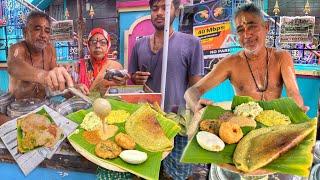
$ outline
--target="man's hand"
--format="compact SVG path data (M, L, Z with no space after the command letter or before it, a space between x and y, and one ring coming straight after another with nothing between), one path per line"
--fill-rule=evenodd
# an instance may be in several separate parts
M301 108L305 113L309 111L310 107L308 106L302 106Z
M146 72L139 71L135 72L132 76L132 81L136 84L141 85L145 84L151 74L149 73L151 72Z
M88 95L90 92L87 86L83 84L78 84L77 83L76 88L80 90L83 94Z
M44 82L45 86L49 87L50 89L54 91L58 90L63 91L66 87L67 84L67 87L73 87L73 81L71 77L68 73L66 69L63 67L55 67L55 68L44 74Z
M194 113L196 113L206 106L211 105L213 105L213 102L211 100L205 99L199 99L198 103L196 104Z
M196 114L199 110L208 105L212 105L214 103L210 100L206 99L201 99L201 97L202 93L194 86L193 86L189 88L188 88L184 95L184 99L186 100L186 105L188 109L190 109Z
M195 113L194 112L194 117L193 115L192 119L187 128L187 135L189 140L194 136L198 129L200 121L201 121L202 114L204 113L205 108L203 108L201 109Z

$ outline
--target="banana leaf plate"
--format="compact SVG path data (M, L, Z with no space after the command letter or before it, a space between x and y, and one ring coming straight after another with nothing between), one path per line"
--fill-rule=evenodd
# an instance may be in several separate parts
M262 168L245 175L257 175L274 173L275 172L294 175L303 176L307 177L309 174L313 158L312 150L316 140L316 130L315 130L307 136L303 141L293 148ZM181 158L181 162L186 163L213 163L218 165L223 168L239 173L242 173L236 169L233 163L233 154L237 144L226 145L222 151L218 152L211 152L204 149L199 146L196 139L195 135L188 143ZM291 98L282 98L271 101L257 101L264 110L275 110L288 116L291 120L291 122L297 124L312 120L317 121L314 119L310 119L295 103ZM202 119L216 119L222 114L227 111L218 106L208 106L202 115ZM252 98L244 96L235 96L232 102L231 108L232 110L239 105L253 100ZM251 129L245 126L242 130L244 134L248 133Z
M148 159L144 163L137 165L128 164L120 159L119 157L114 159L103 159L96 156L94 151L95 145L90 144L83 138L82 133L85 131L79 126L77 130L67 137L73 147L82 155L90 161L102 167L115 171L125 172L127 171L143 178L148 179L158 179L159 177L160 166L163 154L167 152L151 152L147 151L138 145L136 147L137 150L143 151L147 153ZM166 136L170 139L174 138L180 130L179 125L173 121L159 114L160 115L156 117L164 131ZM128 103L112 99L108 99L111 105L113 110L125 110L131 114L137 110L141 105L133 104ZM81 110L77 112L69 114L67 118L79 124L81 123L86 114L93 110ZM125 132L125 123L116 124L119 128L118 132ZM114 140L113 136L110 140Z
M18 147L20 152L25 153L38 148L43 146L38 146L31 149L25 148L23 148L22 143L24 136L23 137L23 132L21 128L20 119L18 119L17 122L17 139ZM55 123L52 118L47 112L44 108L43 108L38 111L34 113L45 116L49 119L51 123ZM62 136L61 138L63 138Z

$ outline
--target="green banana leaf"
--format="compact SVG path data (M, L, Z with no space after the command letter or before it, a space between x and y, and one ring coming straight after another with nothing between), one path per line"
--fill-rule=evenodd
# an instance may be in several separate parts
M311 167L313 158L312 149L315 144L316 139L316 129L302 141L299 145L282 155L277 159L262 168L272 171L280 173L296 175L301 176L308 176L310 168ZM207 163L222 164L226 163L233 164L233 154L237 144L226 145L223 151L219 152L211 152L204 149L199 146L194 136L188 144L185 149L183 154L181 158L181 162L188 163ZM302 123L311 120L295 103L291 98L281 98L271 101L257 101L261 107L265 110L275 110L282 113L286 115L291 119L292 123ZM202 119L213 119L217 118L226 111L220 107L216 106L208 106L202 116ZM244 96L235 96L233 100L231 109L233 110L236 106L254 100L250 97Z
M136 148L138 150L143 151L147 153L148 159L143 163L139 165L135 165L129 164L121 160L119 157L114 159L108 160L103 159L96 156L94 151L95 145L90 144L84 139L82 135L84 131L79 125L77 133L77 130L68 137L71 144L76 144L76 146L81 148L86 154L100 163L110 164L123 169L136 175L142 177L146 179L158 179L159 177L160 166L163 152L150 152L145 150L137 144ZM166 118L162 115L158 113L157 118L166 135L169 139L173 139L177 134L181 130L178 124L171 120ZM137 110L141 105L133 104L128 103L112 99L108 99L111 105L113 110L125 110L131 114ZM66 117L79 124L81 123L86 114L93 110L89 109L87 110L81 110L70 114ZM125 123L116 124L119 128L119 132L125 132ZM110 140L114 140L113 136Z

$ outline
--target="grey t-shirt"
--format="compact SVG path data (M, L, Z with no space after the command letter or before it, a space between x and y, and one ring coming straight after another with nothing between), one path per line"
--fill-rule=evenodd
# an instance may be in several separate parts
M168 51L167 70L165 98L165 112L177 112L179 107L185 107L184 94L189 84L189 77L197 75L203 75L204 70L203 53L199 39L191 35L178 32L174 32L174 34L170 37ZM150 45L150 36L141 38L137 41L132 51L129 67L128 69L129 73L134 73L137 71L147 71L151 73L146 84L155 92L161 92L161 86L162 60L163 49L161 49L156 53L152 53Z

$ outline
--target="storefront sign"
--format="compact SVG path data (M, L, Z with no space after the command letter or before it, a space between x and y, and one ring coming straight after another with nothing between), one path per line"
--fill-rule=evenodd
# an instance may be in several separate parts
M56 41L73 41L73 35L74 29L73 24L73 20L63 20L65 21L60 21L52 22L51 29L51 40Z
M210 25L196 26L193 29L193 34L198 37L201 38L201 42L204 53L204 57L205 59L214 58L219 58L224 57L230 53L230 49L228 44L228 40L231 33L231 25L229 21L226 21L226 22L211 24Z
M280 17L280 42L283 43L311 43L314 33L315 21L315 17L313 16L302 16L292 17L282 16L284 17Z

